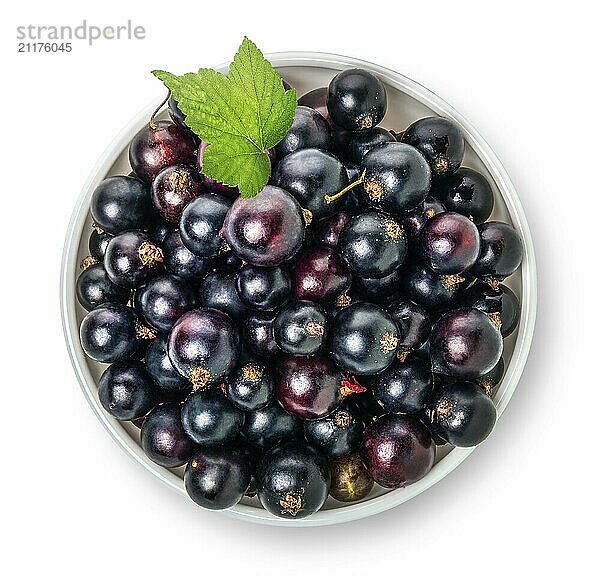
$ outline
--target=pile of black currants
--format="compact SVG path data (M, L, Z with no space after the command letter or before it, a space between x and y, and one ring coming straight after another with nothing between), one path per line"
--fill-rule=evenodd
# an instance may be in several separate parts
M318 88L300 98L291 130L271 153L271 182L254 198L242 199L235 188L216 182L200 172L205 145L188 128L175 100L168 101L171 120L152 121L134 137L129 150L132 174L105 178L92 195L89 251L76 284L78 300L87 311L80 328L81 344L89 358L109 364L99 382L99 401L117 419L141 426L141 445L150 459L167 469L185 465L184 486L195 503L210 509L226 509L247 496L257 495L265 509L284 518L303 518L320 509L329 495L342 503L365 499L375 483L388 488L405 487L426 475L434 463L436 445L473 446L486 439L497 415L492 398L503 374L503 339L517 328L520 306L516 295L501 282L518 269L523 256L519 234L508 224L489 220L494 204L493 189L482 174L461 165L466 143L454 122L437 116L417 120L400 133L378 127L387 110L386 90L380 80L365 70L353 69L340 72L326 88Z

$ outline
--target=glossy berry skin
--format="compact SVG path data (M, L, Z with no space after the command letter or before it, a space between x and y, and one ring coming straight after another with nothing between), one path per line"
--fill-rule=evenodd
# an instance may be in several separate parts
M245 439L252 445L262 449L269 449L280 442L293 440L302 435L302 421L297 417L286 412L277 401L272 401L268 405L246 413L246 417L242 432Z
M175 225L156 215L147 228L147 233L150 239L159 246L161 246L168 235L172 233L175 229Z
M429 268L436 272L443 274L458 274L471 268L477 260L480 250L480 239L477 227L473 222L463 215L453 212L443 212L432 217L424 223L420 236L420 245L422 257Z
M152 201L155 209L164 219L171 223L178 224L185 207L201 193L201 183L198 174L192 167L184 166L170 166L161 170L153 180L151 188Z
M213 272L207 275L199 284L197 297L199 305L212 308L227 314L237 323L241 321L246 315L248 310L246 304L242 302L236 287L236 275L232 273Z
M461 308L449 312L442 316L433 327L430 340L430 348L432 368L433 372L462 379L474 379L488 372L497 364L501 357L503 346L502 337L498 329L486 314L476 309L466 308Z
M88 245L89 252L92 257L100 262L103 260L105 254L106 248L112 237L112 235L104 231L98 232L97 228L93 228L89 238Z
M163 260L163 254L161 249L151 241L147 234L141 231L128 231L120 234L111 239L107 247L104 262L105 269L112 282L120 286L131 289L138 287L150 278L158 269Z
M351 280L351 274L347 265L342 259L339 253L330 247L322 246L315 246L304 251L295 262L292 284L292 293L296 299L323 302L332 301L347 290L350 286Z
M338 458L357 449L362 437L364 425L354 407L344 402L337 409L329 415L321 419L304 421L304 434L307 442L329 458Z
M366 381L367 385L372 391L375 398L386 412L393 413L399 413L416 414L424 410L430 402L433 392L433 378L429 364L414 356L410 356L404 362L398 361L394 363L379 375L370 378Z
M217 181L210 177L200 172L200 178L204 186L205 190L211 193L219 194L227 197L230 199L236 199L239 195L239 191L237 187L229 186ZM201 172L203 164L203 156L205 151L209 144L203 141L201 141L198 148L197 155L197 169Z
M97 186L92 195L90 206L90 210L95 224L106 232L113 235L128 230L141 229L145 227L151 216L152 206L148 186L135 177L123 176L114 176L105 179Z
M360 165L365 154L376 147L385 143L396 141L393 135L385 129L378 127L374 127L363 131L359 131L351 134L348 141L346 157L349 162L353 164Z
M387 97L385 87L381 81L374 75L362 69L348 69L337 74L329 84L327 104L329 115L335 124L349 131L367 130L376 125L383 119L387 109Z
M458 299L461 292L472 279L472 277L462 276L455 280L451 279L433 271L419 262L407 264L403 271L403 275L400 282L400 289L405 296L425 308L430 313L451 307Z
M166 338L159 336L149 342L145 353L144 362L147 373L158 387L164 390L169 391L181 392L185 390L191 390L192 386L190 382L179 374L170 360L167 353L168 345Z
M223 249L223 240L220 234L227 213L230 207L230 203L228 199L221 195L209 193L200 195L184 208L179 224L181 238L185 246L194 254L201 257L208 257L215 256Z
M249 263L258 266L276 266L289 259L297 253L304 241L305 225L302 209L295 198L280 188L268 185L254 197L249 199L238 198L233 204L227 214L223 226L223 235L228 244L239 257Z
M236 289L241 300L251 309L269 311L277 308L285 302L290 294L291 286L290 276L286 269L280 266L268 268L263 268L250 265L246 265L240 269L236 276Z
M142 425L140 437L143 450L152 461L166 468L172 468L181 466L189 460L195 449L195 445L185 432L181 420L181 406L177 403L166 403L156 407L147 415Z
M371 375L379 373L389 366L395 360L398 338L398 328L393 319L382 309L370 303L357 303L341 311L334 320L331 330L330 352L333 359L339 367L352 373L363 375Z
M419 119L412 124L403 132L402 141L416 148L424 155L428 162L435 178L448 176L458 169L462 161L465 148L464 139L459 127L450 120L435 116Z
M208 308L201 308L186 312L174 325L169 335L168 346L168 354L171 361L180 374L189 379L196 388L202 387L208 383L214 383L224 378L235 368L240 352L240 339L238 331L230 317L222 312Z
M327 329L327 317L325 311L316 304L309 301L293 301L281 308L276 317L273 326L275 340L283 352L295 355L310 355L316 353L321 347L326 337Z
M89 312L81 322L80 331L80 338L82 347L87 356L97 361L108 363L125 360L133 356L139 347L139 341L136 334L136 330L138 322L134 311L128 307L116 304L105 304Z
M433 465L435 456L435 445L427 428L420 420L412 416L399 416L392 413L381 417L365 429L360 449L361 457L368 471L377 483L386 488L395 488L407 486L421 479L429 472Z
M475 224L480 224L486 221L491 215L494 205L494 197L492 188L488 180L480 173L470 168L462 167L446 178L435 184L433 195L450 211L459 213L472 219Z
M399 298L399 284L402 277L401 269L397 269L387 276L379 278L366 278L354 277L352 287L362 300L373 303L386 305Z
M429 195L425 201L414 210L402 217L401 222L406 234L410 251L417 256L420 254L420 236L422 228L429 219L438 214L446 211L445 207L437 200Z
M279 359L276 371L276 396L279 402L288 412L304 419L317 419L327 416L339 406L345 396L351 393L365 390L354 381L345 377L343 372L336 366L330 358L320 355L308 357L285 356Z
M393 218L381 212L371 211L353 217L344 228L340 234L338 247L341 254L353 273L362 278L379 278L389 275L403 263L407 250L405 233L400 224Z
M151 183L158 173L166 167L177 165L192 166L195 162L195 155L196 145L190 132L170 121L164 120L154 121L154 127L150 124L143 127L132 140L129 149L129 159L132 169L144 182Z
M308 107L298 106L296 109L292 126L282 140L276 145L275 149L278 159L283 160L283 158L293 152L303 149L314 148L327 150L331 148L331 144L332 134L330 126L323 116L315 110Z
M342 197L330 203L325 200L325 196L333 196L348 185L347 174L343 165L334 155L319 149L311 148L297 150L283 158L278 164L273 176L273 183L293 195L303 208L308 209L312 214L314 220L319 220L340 210L343 205Z
M393 304L388 308L388 312L397 324L399 337L398 348L399 353L408 353L420 347L429 337L431 330L431 321L425 309L419 305L409 300L402 300Z
M233 440L240 432L244 422L244 414L226 398L217 386L205 389L200 389L191 393L186 399L182 406L181 413L183 427L187 435L195 442L203 446L211 446L224 443Z
M134 307L137 313L145 320L148 325L161 332L168 333L177 320L186 312L192 309L195 305L195 300L193 288L185 279L169 274L161 274L151 279L136 289L134 295Z
M364 171L364 180L361 186L369 205L383 210L392 214L400 214L414 209L426 199L431 183L431 171L424 156L416 149L404 143L392 142L382 145L369 151L363 158L361 165L361 175Z
M474 381L484 392L488 397L492 398L495 394L498 387L504 375L505 367L503 359L501 358L494 368L490 371L474 380Z
M338 245L339 236L344 227L351 218L351 214L345 211L341 211L329 217L323 219L311 224L310 230L311 242L316 245L322 245L336 249Z
M328 87L319 87L301 96L298 100L298 105L308 107L317 111L323 116L332 128L334 128L333 122L329 116L329 113L327 107L327 101Z
M114 284L109 278L102 264L92 264L79 275L76 282L76 292L79 303L88 311L89 311L105 303L112 303L125 304L129 301L130 291Z
M337 500L343 502L355 502L363 499L371 492L374 482L372 478L368 473L358 453L354 452L339 458L330 459L331 482L330 495Z
M255 361L249 361L237 369L225 382L225 392L229 401L238 408L244 411L253 411L261 408L265 406L272 400L274 392L274 380L269 370L263 365Z
M475 383L463 381L444 385L436 390L432 404L432 416L431 427L434 432L451 444L458 447L472 447L482 442L491 432L496 421L497 413L492 401Z
M523 256L523 246L519 235L513 227L505 223L494 221L490 221L478 226L481 239L481 251L476 263L469 271L474 275L485 280L500 281L514 273L520 266Z
M272 449L264 454L258 464L256 474L259 498L264 508L273 514L285 518L293 519L306 517L320 509L327 499L330 483L330 472L326 459L312 447L299 442L287 442Z
M251 312L244 320L242 324L242 332L245 343L254 354L262 359L268 360L279 355L281 351L275 340L274 335L273 325L276 314L268 312Z
M500 323L500 331L503 337L509 336L516 328L518 324L520 313L520 303L514 292L509 288L501 284L496 291L486 283L479 282L473 285L466 290L461 301L462 306L474 308L478 309L491 316L493 322Z
M251 478L251 470L249 458L244 452L233 447L217 446L219 447L205 448L195 453L187 465L184 475L184 483L186 491L194 502L204 508L212 510L222 510L232 507L240 501L248 488Z
M157 404L158 395L156 387L147 373L142 363L133 361L131 362L119 362L115 363L105 370L98 383L98 396L101 404L108 413L119 420L131 420L143 417Z
M201 280L208 271L210 264L210 258L204 257L200 257L191 252L183 243L179 231L173 231L167 236L162 244L164 266L169 273L179 276L187 280L194 282Z

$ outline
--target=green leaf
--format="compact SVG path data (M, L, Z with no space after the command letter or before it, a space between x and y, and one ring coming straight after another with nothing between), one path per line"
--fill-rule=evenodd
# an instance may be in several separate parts
M189 73L179 76L163 71L153 71L154 75L166 85L186 117L186 124L210 146L204 152L202 173L225 184L239 187L242 197L253 197L266 185L270 175L270 163L266 152L282 140L292 124L296 106L296 94L294 90L285 91L281 77L256 46L245 37L232 62L227 76L210 69L201 69L196 73Z

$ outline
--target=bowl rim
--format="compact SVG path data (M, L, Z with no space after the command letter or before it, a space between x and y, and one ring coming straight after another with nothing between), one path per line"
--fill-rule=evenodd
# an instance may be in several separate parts
M272 53L265 55L275 67L305 66L339 70L352 67L363 68L379 76L387 84L416 99L440 115L450 118L460 126L467 140L492 177L507 207L512 221L523 239L524 255L521 270L521 314L515 347L502 382L503 391L496 401L498 417L503 413L519 382L532 344L537 308L537 276L535 255L532 237L522 205L508 174L495 153L470 122L436 94L413 80L388 68L359 59L330 53L293 51ZM97 183L105 177L117 158L163 99L164 95L155 99L132 119L102 153L87 179L76 203L67 229L62 257L60 284L60 299L62 326L70 359L81 388L89 404L106 430L129 456L170 488L186 496L182 478L150 461L121 425L107 414L93 395L97 385L89 370L79 340L74 283L76 275L78 249L84 224L88 215L89 199ZM434 485L462 463L476 448L454 448L436 464L424 478L405 488L392 490L372 499L341 507L320 511L304 519L294 520L280 518L261 508L239 504L222 512L232 517L250 522L278 526L305 527L344 523L374 515L402 504ZM216 70L226 72L229 64L221 64Z

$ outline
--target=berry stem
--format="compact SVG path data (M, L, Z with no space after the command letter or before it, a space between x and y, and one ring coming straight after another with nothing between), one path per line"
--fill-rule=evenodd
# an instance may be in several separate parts
M333 195L329 195L325 196L325 200L328 204L340 198L346 193L356 186L361 184L364 180L366 172L366 170L364 170L359 178L347 186L339 192Z
M171 91L169 89L166 96L164 99L158 106L151 115L149 124L152 129L156 129L155 117L156 117L162 108L167 102L171 95Z

